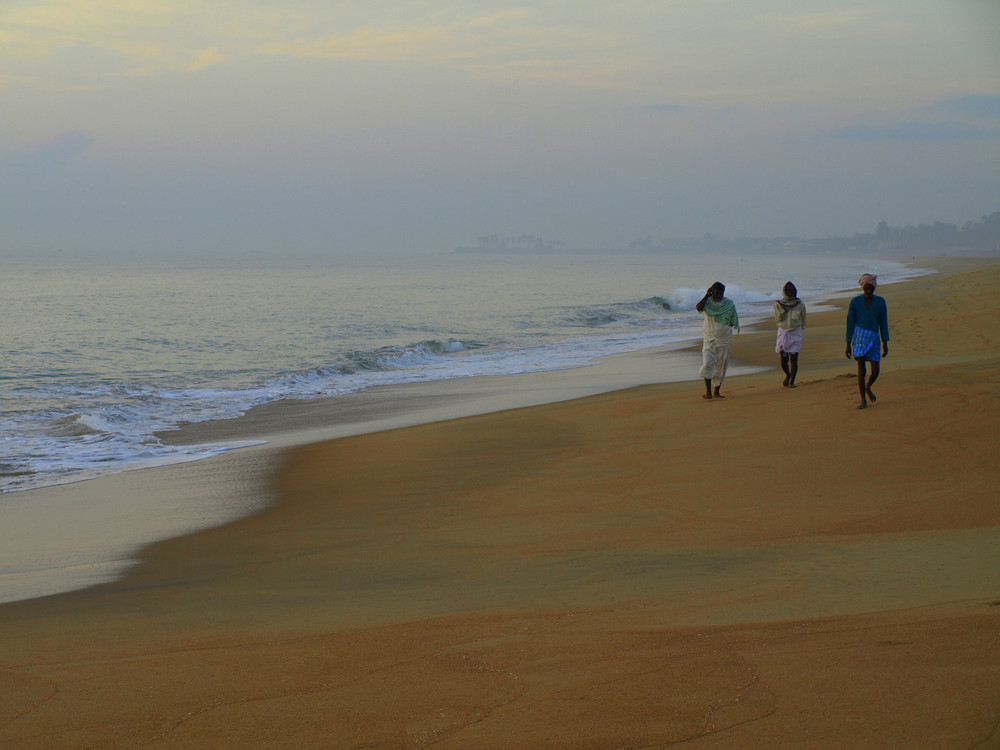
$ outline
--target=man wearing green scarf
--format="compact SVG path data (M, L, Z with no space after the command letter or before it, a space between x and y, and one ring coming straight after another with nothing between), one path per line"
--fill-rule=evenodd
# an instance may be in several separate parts
M739 318L734 303L724 296L725 286L717 280L707 291L705 295L696 305L696 309L705 315L703 334L703 364L699 374L704 380L706 389L704 399L723 398L720 391L728 366L731 340L734 332L739 330Z

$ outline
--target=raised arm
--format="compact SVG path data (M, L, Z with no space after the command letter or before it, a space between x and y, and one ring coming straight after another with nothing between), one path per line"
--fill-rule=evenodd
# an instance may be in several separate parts
M699 312L703 312L706 303L708 299L712 294L712 290L710 287L706 292L702 299L696 304L696 310Z

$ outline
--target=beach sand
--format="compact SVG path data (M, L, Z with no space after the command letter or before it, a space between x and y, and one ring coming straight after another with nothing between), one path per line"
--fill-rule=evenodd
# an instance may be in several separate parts
M733 348L748 373L726 381L723 401L703 401L700 381L658 384L295 446L274 440L269 448L82 484L110 498L168 492L174 477L211 477L224 488L252 484L275 504L240 521L151 545L123 578L79 591L0 605L0 747L589 748L691 747L696 748L1000 748L1000 399L1000 263L941 259L938 274L879 289L889 303L892 339L872 408L859 412L854 363L844 358L844 310L810 315L797 389L781 388L771 325L742 332ZM287 404L259 415L264 431L308 407ZM195 498L199 482L177 480Z

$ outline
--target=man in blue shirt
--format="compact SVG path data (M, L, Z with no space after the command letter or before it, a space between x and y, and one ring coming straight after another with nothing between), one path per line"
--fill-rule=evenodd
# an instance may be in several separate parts
M847 358L855 357L858 367L858 383L861 400L860 409L867 408L869 399L873 404L877 399L871 388L879 376L881 358L888 355L888 344L889 338L887 308L884 298L874 295L877 284L877 277L872 274L865 274L858 281L864 293L851 299L848 309L845 354ZM871 362L871 376L866 380L866 364Z

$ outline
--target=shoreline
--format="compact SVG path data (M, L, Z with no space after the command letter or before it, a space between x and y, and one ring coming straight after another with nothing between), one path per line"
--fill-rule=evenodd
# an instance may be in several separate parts
M237 441L261 444L241 446L207 458L138 469L5 495L5 525L0 531L0 593L0 603L67 592L117 579L137 563L146 545L233 522L264 510L273 501L266 479L281 462L284 451L299 445L506 410L560 402L646 385L697 381L690 376L700 367L699 339L634 352L610 355L587 367L526 373L472 377L377 387L358 393L306 401L284 400L256 406L239 418L186 424L177 430L158 434L165 443L179 445ZM775 359L740 344L738 336L727 380L776 369ZM954 268L977 267L989 262L978 258L913 258L890 258L904 265L921 262ZM810 303L833 313L851 293L839 291ZM256 476L254 481L241 481L236 489L218 485L215 476ZM745 326L744 339L771 323L763 316ZM125 495L140 499L123 515L115 498ZM207 499L201 485L211 488ZM897 283L910 284L920 276ZM157 489L175 486L179 491Z
M1000 744L1000 662L993 657L1000 632L1000 469L995 462L1000 436L969 430L969 424L1000 421L1000 338L991 323L1000 315L1000 260L887 286L892 340L875 407L858 412L853 363L843 357L843 310L810 314L798 389L781 389L771 330L747 331L734 340L734 360L763 370L726 380L724 402L704 402L698 382L655 383L548 403L279 448L247 449L195 464L126 474L106 494L177 492L178 468L190 469L190 493L259 486L279 501L241 520L149 545L123 578L81 590L0 605L0 744L23 748L157 745L164 748L290 745L301 747L660 747L682 742L695 747L994 747Z
M38 400L30 399L22 419L20 406L9 420L14 440L1 493L34 489L114 473L199 459L239 447L239 443L171 445L171 433L186 420L230 419L264 400L311 400L321 395L364 391L382 384L413 382L424 378L473 377L485 372L572 368L606 356L606 349L673 347L700 337L700 323L691 307L694 290L680 285L664 297L675 311L658 316L658 294L646 288L646 280L623 276L607 290L615 299L627 300L638 284L645 297L634 310L628 302L609 302L608 316L637 316L625 326L590 325L599 318L586 318L586 326L559 327L557 314L547 343L538 348L525 339L517 347L505 334L484 349L472 337L462 354L451 351L466 346L457 341L437 340L428 330L428 341L404 344L400 350L418 358L398 370L388 353L393 348L379 347L368 353L378 363L388 358L389 372L367 362L355 372L337 367L298 370L296 365L287 374L281 365L264 356L258 369L250 367L230 381L221 371L212 386L190 382L191 390L183 385L189 378L150 382L151 392L144 395L142 368L134 372L127 360L119 363L124 391L108 400L98 384L92 388L81 382L82 391L68 399L60 399L58 384L40 391ZM803 259L792 264L808 276L814 270L818 286L807 297L842 286L845 275L857 262ZM334 340L328 353L322 344L312 360L334 363L360 355L366 345L362 342L342 352ZM288 338L281 336L282 350L312 349L307 332L320 329L302 324L303 341L293 326ZM773 275L744 264L738 270L756 280L747 289L773 287ZM913 272L897 261L873 260L873 264L893 278L904 278ZM445 360L421 361L426 348L451 352ZM761 311L760 304L748 301L766 297L748 292L746 317ZM13 389L31 388L31 381L15 374ZM50 425L44 421L52 400L52 416L63 415ZM37 430L28 426L37 416L45 423ZM774 258L761 263L773 272ZM108 382L114 382L117 376L109 371ZM690 272L676 271L689 281ZM479 323L488 326L493 314ZM108 356L122 355L113 348ZM250 334L248 342L261 343ZM737 298L745 299L737 285ZM449 321L438 321L449 330Z
M662 381L665 374L696 370L701 357L687 346L612 355L592 366L572 369L383 386L356 394L305 401L284 400L258 406L239 418L190 424L159 436L166 442L180 445L243 440L251 444L195 460L138 469L3 495L5 523L0 529L0 604L76 591L118 579L137 563L145 546L230 523L264 511L273 501L268 481L289 449L316 442L577 399ZM758 370L757 366L731 365L733 376ZM124 495L133 499L125 510L115 499Z

